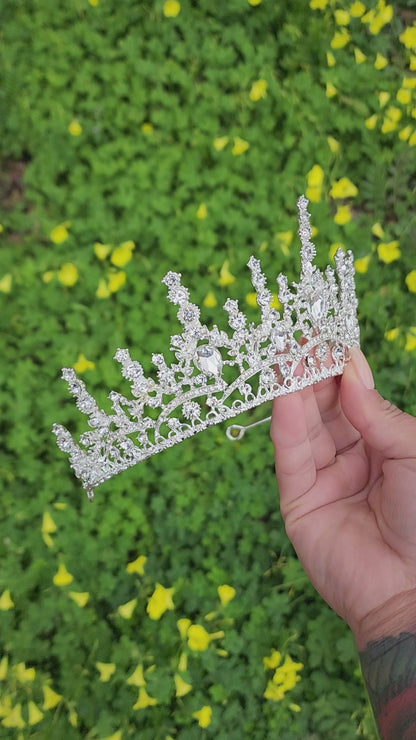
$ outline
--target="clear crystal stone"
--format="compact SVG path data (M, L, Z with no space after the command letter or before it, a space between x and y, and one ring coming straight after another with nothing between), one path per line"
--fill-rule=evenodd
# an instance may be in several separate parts
M194 363L199 370L208 376L215 377L220 377L222 370L222 358L220 352L215 348L208 345L203 345L197 348Z
M335 361L338 362L344 358L344 350L342 346L342 345L337 344L332 350L332 354Z
M286 332L282 329L278 329L273 332L271 339L272 339L273 347L278 351L283 351L286 345Z
M316 322L323 318L325 311L325 299L321 296L312 301L310 305L310 313L312 320Z

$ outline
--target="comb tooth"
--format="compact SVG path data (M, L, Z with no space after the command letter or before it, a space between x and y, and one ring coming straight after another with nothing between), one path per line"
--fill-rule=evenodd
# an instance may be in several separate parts
M307 199L302 195L297 202L301 265L299 281L290 288L283 272L277 278L279 299L282 305L281 313L270 307L271 297L259 260L252 255L248 263L261 317L258 324L250 323L235 299L227 298L224 308L228 315L229 333L200 323L200 308L190 302L188 289L181 284L181 274L170 270L161 281L168 289L168 300L176 306L183 333L171 335L170 348L175 360L168 362L163 354L153 353L152 360L156 367L156 379L145 377L141 363L131 359L128 349L118 349L114 357L121 365L121 373L131 384L131 400L111 390L112 412L107 415L96 403L72 368L64 368L62 374L79 409L88 415L90 430L82 434L79 445L74 442L69 432L58 423L52 427L60 449L69 454L71 466L92 501L95 487L122 471L162 451L215 424L222 422L277 396L286 394L341 373L349 357L349 348L359 345L359 330L356 312L358 303L355 293L353 255L339 250L335 256L335 270L328 266L323 273L312 264L317 250L312 242Z

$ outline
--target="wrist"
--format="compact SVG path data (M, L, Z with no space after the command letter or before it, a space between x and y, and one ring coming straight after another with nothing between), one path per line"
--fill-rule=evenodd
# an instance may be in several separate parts
M360 622L357 626L351 626L359 652L365 650L369 643L381 640L385 637L395 637L404 632L408 632L416 634L416 588L395 595L382 605L368 613Z

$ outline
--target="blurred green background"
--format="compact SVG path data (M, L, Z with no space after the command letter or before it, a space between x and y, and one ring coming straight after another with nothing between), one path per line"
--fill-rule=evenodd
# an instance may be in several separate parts
M271 444L264 426L232 445L217 426L101 485L91 506L50 433L54 421L81 433L86 428L60 377L60 367L75 367L96 399L108 409L107 392L121 388L119 365L112 359L117 348L124 347L151 373L151 352L164 352L179 326L160 280L168 270L180 271L205 322L227 328L222 306L228 296L238 299L251 321L258 318L246 263L251 253L260 258L270 284L281 270L294 279L299 268L295 199L304 192L309 198L320 267L329 263L338 245L354 250L362 341L381 392L410 413L416 413L416 264L414 207L416 123L416 11L414 3L257 0L124 1L96 0L2 0L0 12L0 250L1 411L0 738L123 740L130 738L333 740L376 737L351 633L312 590L286 537L279 511ZM267 405L240 419L243 424L269 414Z

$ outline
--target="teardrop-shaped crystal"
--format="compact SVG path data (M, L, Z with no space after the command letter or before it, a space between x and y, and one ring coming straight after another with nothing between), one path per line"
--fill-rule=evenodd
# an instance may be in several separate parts
M324 316L325 310L325 300L322 296L315 299L310 305L310 313L312 320L316 322L320 320Z
M204 345L197 348L194 362L197 368L206 375L209 376L220 377L222 370L222 358L220 352L215 348L208 345Z

